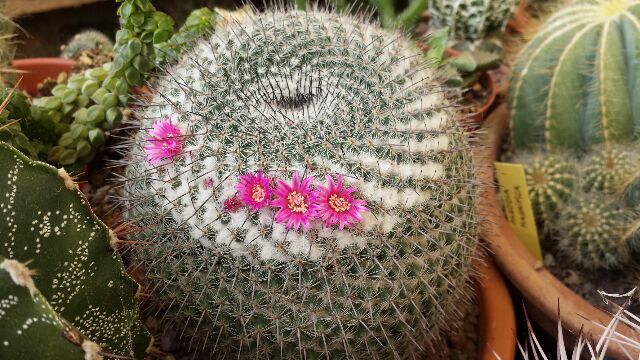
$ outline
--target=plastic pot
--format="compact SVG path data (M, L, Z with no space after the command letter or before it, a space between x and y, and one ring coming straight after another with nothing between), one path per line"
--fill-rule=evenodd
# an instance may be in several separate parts
M13 69L21 71L17 76L18 79L22 78L20 84L20 88L26 91L31 95L35 95L37 92L37 84L48 78L56 79L61 72L70 72L74 64L73 60L57 58L28 58L15 60L11 64Z

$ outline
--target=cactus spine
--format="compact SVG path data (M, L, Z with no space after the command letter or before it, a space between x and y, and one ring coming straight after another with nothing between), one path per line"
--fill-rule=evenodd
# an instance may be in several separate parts
M437 28L449 27L451 36L455 39L462 40L476 41L487 36L503 30L512 14L517 2L516 0L429 0L429 9L431 16L431 20Z
M550 151L564 149L581 154L587 152L597 144L627 143L640 135L640 108L637 101L638 96L637 79L640 68L637 58L637 39L640 35L640 3L629 0L598 0L594 1L579 1L554 14L520 53L514 65L509 97L512 120L512 137L514 145L521 150L535 148L544 143Z
M356 19L318 10L303 12L272 10L260 15L249 15L216 30L216 34L203 39L157 82L154 99L140 109L141 129L130 142L123 182L126 220L137 223L141 231L133 238L152 245L134 249L131 254L145 271L144 284L154 290L153 299L166 309L168 322L179 324L197 348L206 348L221 357L248 358L418 358L457 312L457 306L470 297L471 260L477 244L476 188L470 150L435 69L420 62L417 48L406 39ZM342 230L313 223L308 231L288 230L274 220L275 212L267 207L254 212L234 205L238 176L260 170L271 178L291 179L293 171L319 179L340 173L347 185L357 188L357 197L366 200L369 210L355 227ZM150 130L161 118L170 118L180 135L165 144L176 151L162 161L150 163L144 149L158 140L149 139Z
M86 202L72 180L63 169L56 169L48 165L31 160L4 143L0 143L0 212L0 233L4 237L0 243L0 256L22 262L30 261L29 266L40 274L34 280L36 286L60 316L69 320L74 327L101 346L118 355L141 358L150 338L138 320L137 304L134 298L139 286L125 273L121 259L113 248L117 241L113 233L92 214ZM30 341L37 342L44 340L34 337Z

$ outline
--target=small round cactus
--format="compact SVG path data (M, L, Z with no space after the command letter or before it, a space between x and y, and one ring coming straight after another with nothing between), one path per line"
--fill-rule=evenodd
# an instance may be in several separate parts
M567 255L572 261L586 269L607 269L618 268L625 264L629 261L629 244L625 234L628 230L631 223L630 212L620 207L619 203L609 198L592 194L585 194L579 196L569 205L565 207L562 215L555 225L560 241L558 245L560 251Z
M429 0L429 9L431 16L431 20L438 29L445 26L449 27L453 38L460 40L467 40L474 41L485 37L493 33L502 31L512 14L517 2L516 0Z
M124 218L141 229L131 239L146 245L131 250L132 259L144 270L143 280L156 304L165 308L167 322L178 324L196 348L211 351L222 358L418 358L457 313L458 306L471 296L468 288L477 241L476 185L470 149L438 72L420 61L419 50L402 36L349 17L318 10L303 12L272 10L260 15L247 15L216 29L215 35L203 39L161 78L153 90L155 97L139 108L140 128L129 143L123 179Z
M620 191L631 175L637 170L635 164L637 160L632 159L631 152L623 149L606 149L581 161L586 165L582 171L584 182L584 190L587 192L598 191L602 191L606 193L612 193Z
M574 166L564 159L558 156L547 156L540 154L526 154L514 159L514 162L525 164L525 174L531 202L534 212L534 214L539 222L544 223L554 218L558 211L567 200L571 198L574 190L576 179Z
M89 29L91 30L85 30L75 35L67 44L62 47L60 57L68 59L76 59L82 52L87 50L96 51L100 54L110 54L113 50L113 42L106 35L99 31Z

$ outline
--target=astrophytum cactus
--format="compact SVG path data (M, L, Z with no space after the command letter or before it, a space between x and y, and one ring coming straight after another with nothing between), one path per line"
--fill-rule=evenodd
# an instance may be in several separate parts
M509 98L512 139L517 150L534 149L543 144L550 150L564 149L581 154L593 149L596 144L628 143L640 135L640 105L638 101L638 77L640 73L640 64L637 60L640 31L640 2L629 0L595 0L591 1L578 1L551 16L546 23L521 51L513 67Z
M301 11L271 10L259 15L247 15L216 29L215 35L204 38L169 69L153 89L155 98L140 108L141 128L126 146L123 202L125 219L140 230L129 239L141 244L130 252L144 271L143 283L152 293L152 299L166 311L165 319L179 328L193 348L221 358L414 358L420 356L457 313L461 303L473 296L469 284L477 241L476 185L469 144L436 70L421 62L420 52L409 40L358 19L319 10Z
M92 214L87 204L71 178L64 170L31 160L4 143L0 143L0 224L0 256L29 264L30 268L39 274L34 280L36 286L57 313L90 339L109 352L123 356L141 358L149 342L149 336L138 320L137 304L134 296L138 290L138 285L125 273L121 259L114 249L117 239L113 233ZM37 337L32 337L28 340L22 339L20 343L46 341ZM4 322L0 328L6 328Z
M58 315L36 287L32 277L35 273L23 264L0 256L0 324L0 358L5 359L23 360L34 359L102 360L101 349L97 344L85 338L65 320Z
M451 37L457 40L465 40L474 41L502 31L512 14L517 2L516 0L429 0L429 10L431 17L431 21L436 28L449 27L450 31Z

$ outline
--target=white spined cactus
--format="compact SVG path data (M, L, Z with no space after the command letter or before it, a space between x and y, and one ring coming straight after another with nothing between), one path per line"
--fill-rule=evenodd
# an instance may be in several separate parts
M476 185L470 148L451 100L441 85L439 73L421 61L419 50L407 39L357 19L316 9L305 12L271 10L259 15L247 15L218 29L200 42L161 77L153 90L155 97L140 108L141 127L128 146L123 180L125 219L142 230L131 239L147 245L133 248L134 261L144 268L143 280L155 300L191 339L190 344L222 358L418 358L459 311L461 303L471 298L472 259L477 247ZM350 195L367 203L361 220L328 227L315 218L297 230L279 222L273 204L243 206L237 188L241 179L269 178L267 196L277 196L276 177L288 183L299 174L300 180L315 176L309 187L321 188L326 175L344 180L344 186L358 190ZM323 198L301 190L305 200ZM291 211L307 211L305 205Z
M431 16L431 20L436 28L449 27L453 37L458 40L464 40L475 41L493 34L503 31L517 4L517 0L429 0L429 11Z

